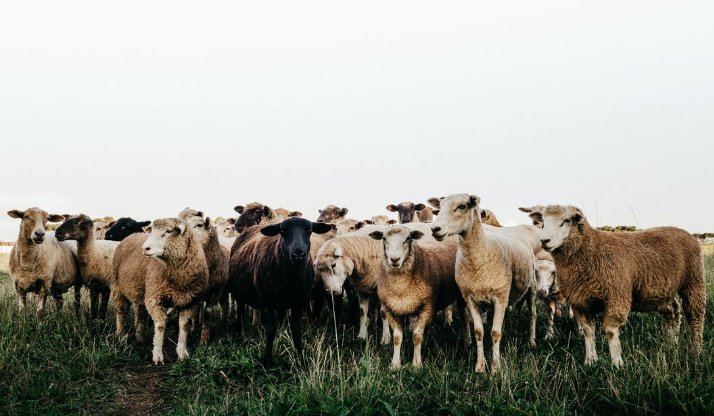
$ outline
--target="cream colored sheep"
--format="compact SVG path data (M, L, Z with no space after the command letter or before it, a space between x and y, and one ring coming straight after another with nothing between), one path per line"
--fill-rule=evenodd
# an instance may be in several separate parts
M234 224L233 226L234 220L232 223L228 220L221 220L223 221L218 221L215 225L219 237L227 238L228 239L235 238L236 234Z
M376 215L378 216L374 216L369 220L365 220L364 222L371 225L381 226L386 227L392 225L397 224L397 220L390 219L385 215Z
M56 237L59 241L72 240L77 241L77 255L79 267L79 272L82 282L90 290L90 309L92 318L102 318L106 316L107 306L110 294L110 286L113 274L112 267L113 255L120 242L95 239L95 224L89 216L82 214L69 217L55 232ZM101 307L98 301L101 294Z
M706 297L701 248L697 240L686 231L672 227L662 227L627 233L609 233L592 228L580 210L571 206L550 205L539 211L534 209L529 216L544 225L540 243L552 254L556 268L559 287L582 327L585 339L586 365L597 361L594 332L596 314L604 312L603 326L608 340L612 364L617 368L623 365L618 329L625 323L630 311L657 311L665 316L665 333L676 338L681 321L680 305L675 296L680 296L694 346L698 352L702 348Z
M10 252L9 269L18 297L20 314L24 312L26 304L27 293L34 293L38 295L37 316L42 319L47 295L49 294L56 300L58 309L62 308L63 303L62 294L68 291L70 287L74 287L74 299L75 313L79 313L81 294L81 282L78 271L76 255L77 247L75 242L58 242L53 233L46 233L46 222L59 222L65 219L64 215L49 214L44 210L34 207L24 211L12 210L8 212L8 216L21 220L18 238Z
M382 267L377 279L378 293L383 312L386 316L393 331L394 352L390 368L395 369L401 368L401 346L403 335L401 317L416 316L416 320L412 323L413 331L414 352L412 365L417 368L422 366L421 349L425 328L431 321L436 312L445 308L461 298L455 279L455 262L458 245L456 239L447 239L442 243L435 243L423 245L413 242L422 238L423 233L401 225L388 228L384 231L373 231L369 235L372 239L382 242ZM466 333L468 334L468 320L464 319Z
M492 370L496 370L500 363L500 344L505 313L507 306L516 304L525 295L529 304L530 320L530 345L535 347L535 328L536 320L535 297L535 262L533 250L524 239L521 231L511 227L491 227L481 225L481 215L475 215L475 211L480 213L479 204L481 199L475 195L455 194L444 198L438 202L441 211L431 228L435 239L441 240L451 235L459 235L459 247L456 260L456 281L471 312L477 344L477 357L476 372L486 372L483 342L484 331L480 309L487 304L492 304L494 308L493 324L491 334L493 345Z
M276 216L275 218L276 222L281 222L286 219L293 216L300 217L302 216L302 213L298 211L290 211L286 209L282 208L279 207L274 210Z
M112 296L117 310L117 335L123 335L126 317L131 304L136 304L136 340L142 343L148 310L154 322L153 363L163 363L163 341L167 318L167 309L173 308L179 311L179 338L177 348L178 359L184 359L189 355L186 346L188 323L205 294L208 285L209 271L203 250L192 231L188 229L185 223L176 218L153 220L150 234L133 234L123 240L116 250L113 262Z
M336 236L340 236L348 233L356 231L368 224L363 221L359 221L352 219L343 219L336 222L335 226L335 230Z

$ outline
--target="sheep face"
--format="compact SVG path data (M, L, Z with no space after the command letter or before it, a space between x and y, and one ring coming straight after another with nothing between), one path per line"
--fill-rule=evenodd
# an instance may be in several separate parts
M259 231L265 236L272 237L280 235L280 250L290 261L295 266L303 265L307 259L310 251L310 236L313 232L317 234L324 234L333 228L328 224L312 222L298 217L292 217L278 224L271 225L263 228Z
M91 218L83 214L73 216L64 221L64 222L55 232L56 239L60 241L71 240L83 240L88 238L90 230L94 229L94 223Z
M192 231L198 242L203 245L209 238L211 224L210 223L210 218L206 218L204 219L198 216L192 216L186 220L186 224L188 228Z
M259 203L252 203L245 206L237 206L234 208L241 216L234 222L235 231L239 233L243 232L248 227L271 221L275 219L275 212L269 207Z
M473 214L479 211L480 197L473 195L464 194L451 195L440 199L432 198L428 201L439 209L439 213L431 228L433 236L437 241L441 241L448 236L462 234L471 229L475 221L480 222L480 216Z
M383 231L375 231L369 234L371 238L382 241L383 253L383 260L384 264L392 268L400 268L408 257L412 248L412 241L420 239L423 235L421 231L411 230L402 226L395 226Z
M349 260L344 258L342 249L337 243L333 246L330 246L320 252L315 263L315 267L323 282L326 292L336 296L342 295L343 286L348 275L352 273L353 266Z
M538 205L530 207L519 207L520 211L528 213L539 213L543 211L545 207L541 205ZM533 225L541 229L543 228L542 215L538 215L534 216L529 215L533 221Z
M403 202L397 205L391 204L386 207L387 210L391 212L398 212L399 224L410 223L413 221L416 212L424 209L426 205L419 203L421 204L415 204L411 202Z
M550 295L555 283L556 270L553 262L548 260L536 260L536 273L537 287L536 285L537 294L543 298L547 297Z
M20 237L33 244L42 244L45 237L47 222L59 222L64 220L66 216L54 214L49 214L45 211L35 207L23 211L15 210L8 211L8 215L13 218L21 219L20 232Z
M429 223L433 222L433 218L434 216L432 208L428 207L426 207L421 210L416 212L417 217L420 222L425 223Z
M147 226L152 222L148 221L144 221L138 222L129 217L124 217L109 225L109 229L105 232L105 239L113 241L121 241L131 234L145 232L143 228Z
M236 221L230 222L232 221L221 221L216 224L217 233L220 237L231 238L236 236L235 229L233 223Z
M197 217L201 217L201 219L204 215L205 214L201 211L195 210L188 207L187 207L179 213L178 218L183 221L185 221L189 218L196 216Z
M162 259L169 257L179 257L180 255L170 252L170 241L183 235L187 232L186 224L176 218L168 218L166 219L156 219L151 225L151 230L149 236L142 247L144 256Z
M387 216L383 215L379 215L377 216L373 216L370 220L372 224L380 226L387 226L390 220ZM391 220L392 221L396 222L397 221Z
M281 222L288 218L295 216L300 217L302 216L302 213L298 211L288 211L287 209L281 208L277 208L274 210L275 214L275 220L279 222Z
M97 221L95 222L94 223L94 231L95 239L100 240L100 239L104 239L106 231L109 228L107 224L101 221Z
M528 216L543 223L543 230L541 234L541 245L546 251L551 252L555 251L566 243L570 237L572 232L577 232L580 224L585 220L584 216L578 208L553 205L549 205L541 212L533 212Z
M367 224L363 221L359 221L352 219L345 219L339 220L336 224L336 236L340 236L358 230Z
M329 205L323 210L318 210L319 215L316 221L320 223L335 223L339 220L345 217L348 211L348 208L340 208L334 205Z

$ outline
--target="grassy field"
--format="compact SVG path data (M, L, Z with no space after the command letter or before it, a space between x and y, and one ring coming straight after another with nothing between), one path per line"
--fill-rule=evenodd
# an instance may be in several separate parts
M377 330L371 325L369 342L357 342L355 328L337 328L326 319L321 325L305 321L307 368L295 367L296 358L287 328L283 326L276 341L276 366L266 370L259 362L264 341L263 330L251 329L242 339L235 339L217 321L214 341L207 346L199 346L195 335L189 341L190 358L180 363L175 360L176 333L170 333L164 349L169 355L166 366L151 366L151 345L123 344L114 335L114 319L96 323L87 318L86 303L81 317L76 318L68 306L58 314L50 300L46 319L39 325L32 312L19 324L16 297L6 268L6 255L0 258L0 414L138 414L155 413L178 414L509 414L714 414L714 343L712 327L714 311L714 246L707 246L705 261L708 297L704 352L699 358L689 352L685 326L679 346L663 341L660 329L662 318L654 314L632 314L622 332L624 367L618 370L611 368L605 337L599 326L597 346L600 362L594 367L583 367L584 344L568 314L556 323L556 339L544 342L541 324L536 349L527 348L527 317L507 315L502 353L505 366L496 374L474 374L475 349L464 349L457 330L442 326L439 320L429 329L424 348L424 369L417 371L407 366L398 372L388 370L392 347L378 346ZM411 340L402 348L403 364L411 361ZM540 303L539 323L546 321Z

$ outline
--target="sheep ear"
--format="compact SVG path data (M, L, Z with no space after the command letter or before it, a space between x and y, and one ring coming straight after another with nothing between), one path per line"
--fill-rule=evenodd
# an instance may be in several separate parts
M23 211L16 210L12 210L7 212L8 215L13 218L19 218L19 219L23 218L25 212Z
M532 212L533 211L532 208L519 207L518 209L523 212L528 213Z
M330 223L332 224L328 224L331 226L331 230L334 231L338 230L337 229L337 225L333 223Z
M144 228L144 231L148 233L151 233L153 229L152 226L147 226L149 227Z
M379 231L374 231L367 235L371 238L375 240L382 240L383 238L383 232Z
M65 220L70 218L72 216L69 214L62 214L62 218L63 216Z
M414 240L418 240L422 238L424 234L420 231L416 230L410 232L410 237Z
M79 223L79 226L85 228L93 228L94 223L93 222L92 220L87 218L83 218Z
M243 207L245 206L237 205L239 206L235 206L234 209L237 213L242 214L243 214L245 208Z
M580 213L575 213L572 218L572 221L577 224L579 224L583 222L584 218L582 214Z
M185 223L181 222L175 227L174 231L178 230L177 235L179 235L184 234L184 233L186 230L187 229Z
M54 214L50 214L48 217L48 221L51 222L61 222L65 220L65 217L62 215Z
M363 223L371 225L372 224L374 224L373 221L369 220L366 220L362 221Z
M427 199L427 202L435 208L440 208L440 199L435 197L434 197Z
M289 217L302 217L303 214L301 212L297 211L293 211L288 214Z
M469 195L469 200L468 202L470 207L477 207L480 203L480 199L478 196L474 195Z
M432 212L433 215L437 215L437 217L440 211L440 209L433 209Z
M397 212L397 207L395 205L391 204L387 206L386 209L391 212Z
M480 215L481 219L485 219L487 217L487 213L486 210L480 210Z
M348 212L348 208L342 208L339 212L339 216L344 217Z
M263 215L269 218L274 218L275 216L274 212L269 206L265 205L263 208Z
M393 225L397 223L397 220L391 219L387 221L388 226L389 225Z
M368 224L364 221L359 221L355 226L355 230L358 230L362 228Z
M151 221L144 221L142 222L138 222L137 225L142 228L150 225L151 223Z
M207 228L211 226L211 224L210 217L206 217L205 220L205 227Z
M197 211L197 214L196 215L203 218L204 216L204 215L203 211Z
M541 213L539 212L531 212L529 215L530 218L534 221L539 223L543 223L543 218Z
M110 223L106 225L107 230L108 229L112 227L116 224L116 221L111 221Z
M414 206L416 211L421 211L425 209L426 208L425 204L421 203L418 204Z
M234 218L230 218L226 220L228 221L227 222L230 224L235 224L236 220Z
M341 247L339 245L337 248L336 246L334 253L334 257L341 257L343 256L343 252Z
M335 224L331 224L312 222L312 232L316 233L317 234L323 234L333 230L333 227L337 228Z
M280 224L275 224L273 225L268 226L261 228L260 232L264 235L272 237L272 236L276 236L280 231Z

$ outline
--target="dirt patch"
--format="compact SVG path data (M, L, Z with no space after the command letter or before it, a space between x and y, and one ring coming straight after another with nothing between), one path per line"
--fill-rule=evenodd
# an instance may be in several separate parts
M166 368L163 366L148 365L143 367L137 367L126 373L127 381L122 387L115 398L115 403L117 410L110 415L151 415L160 413L166 410L166 406L161 393Z

